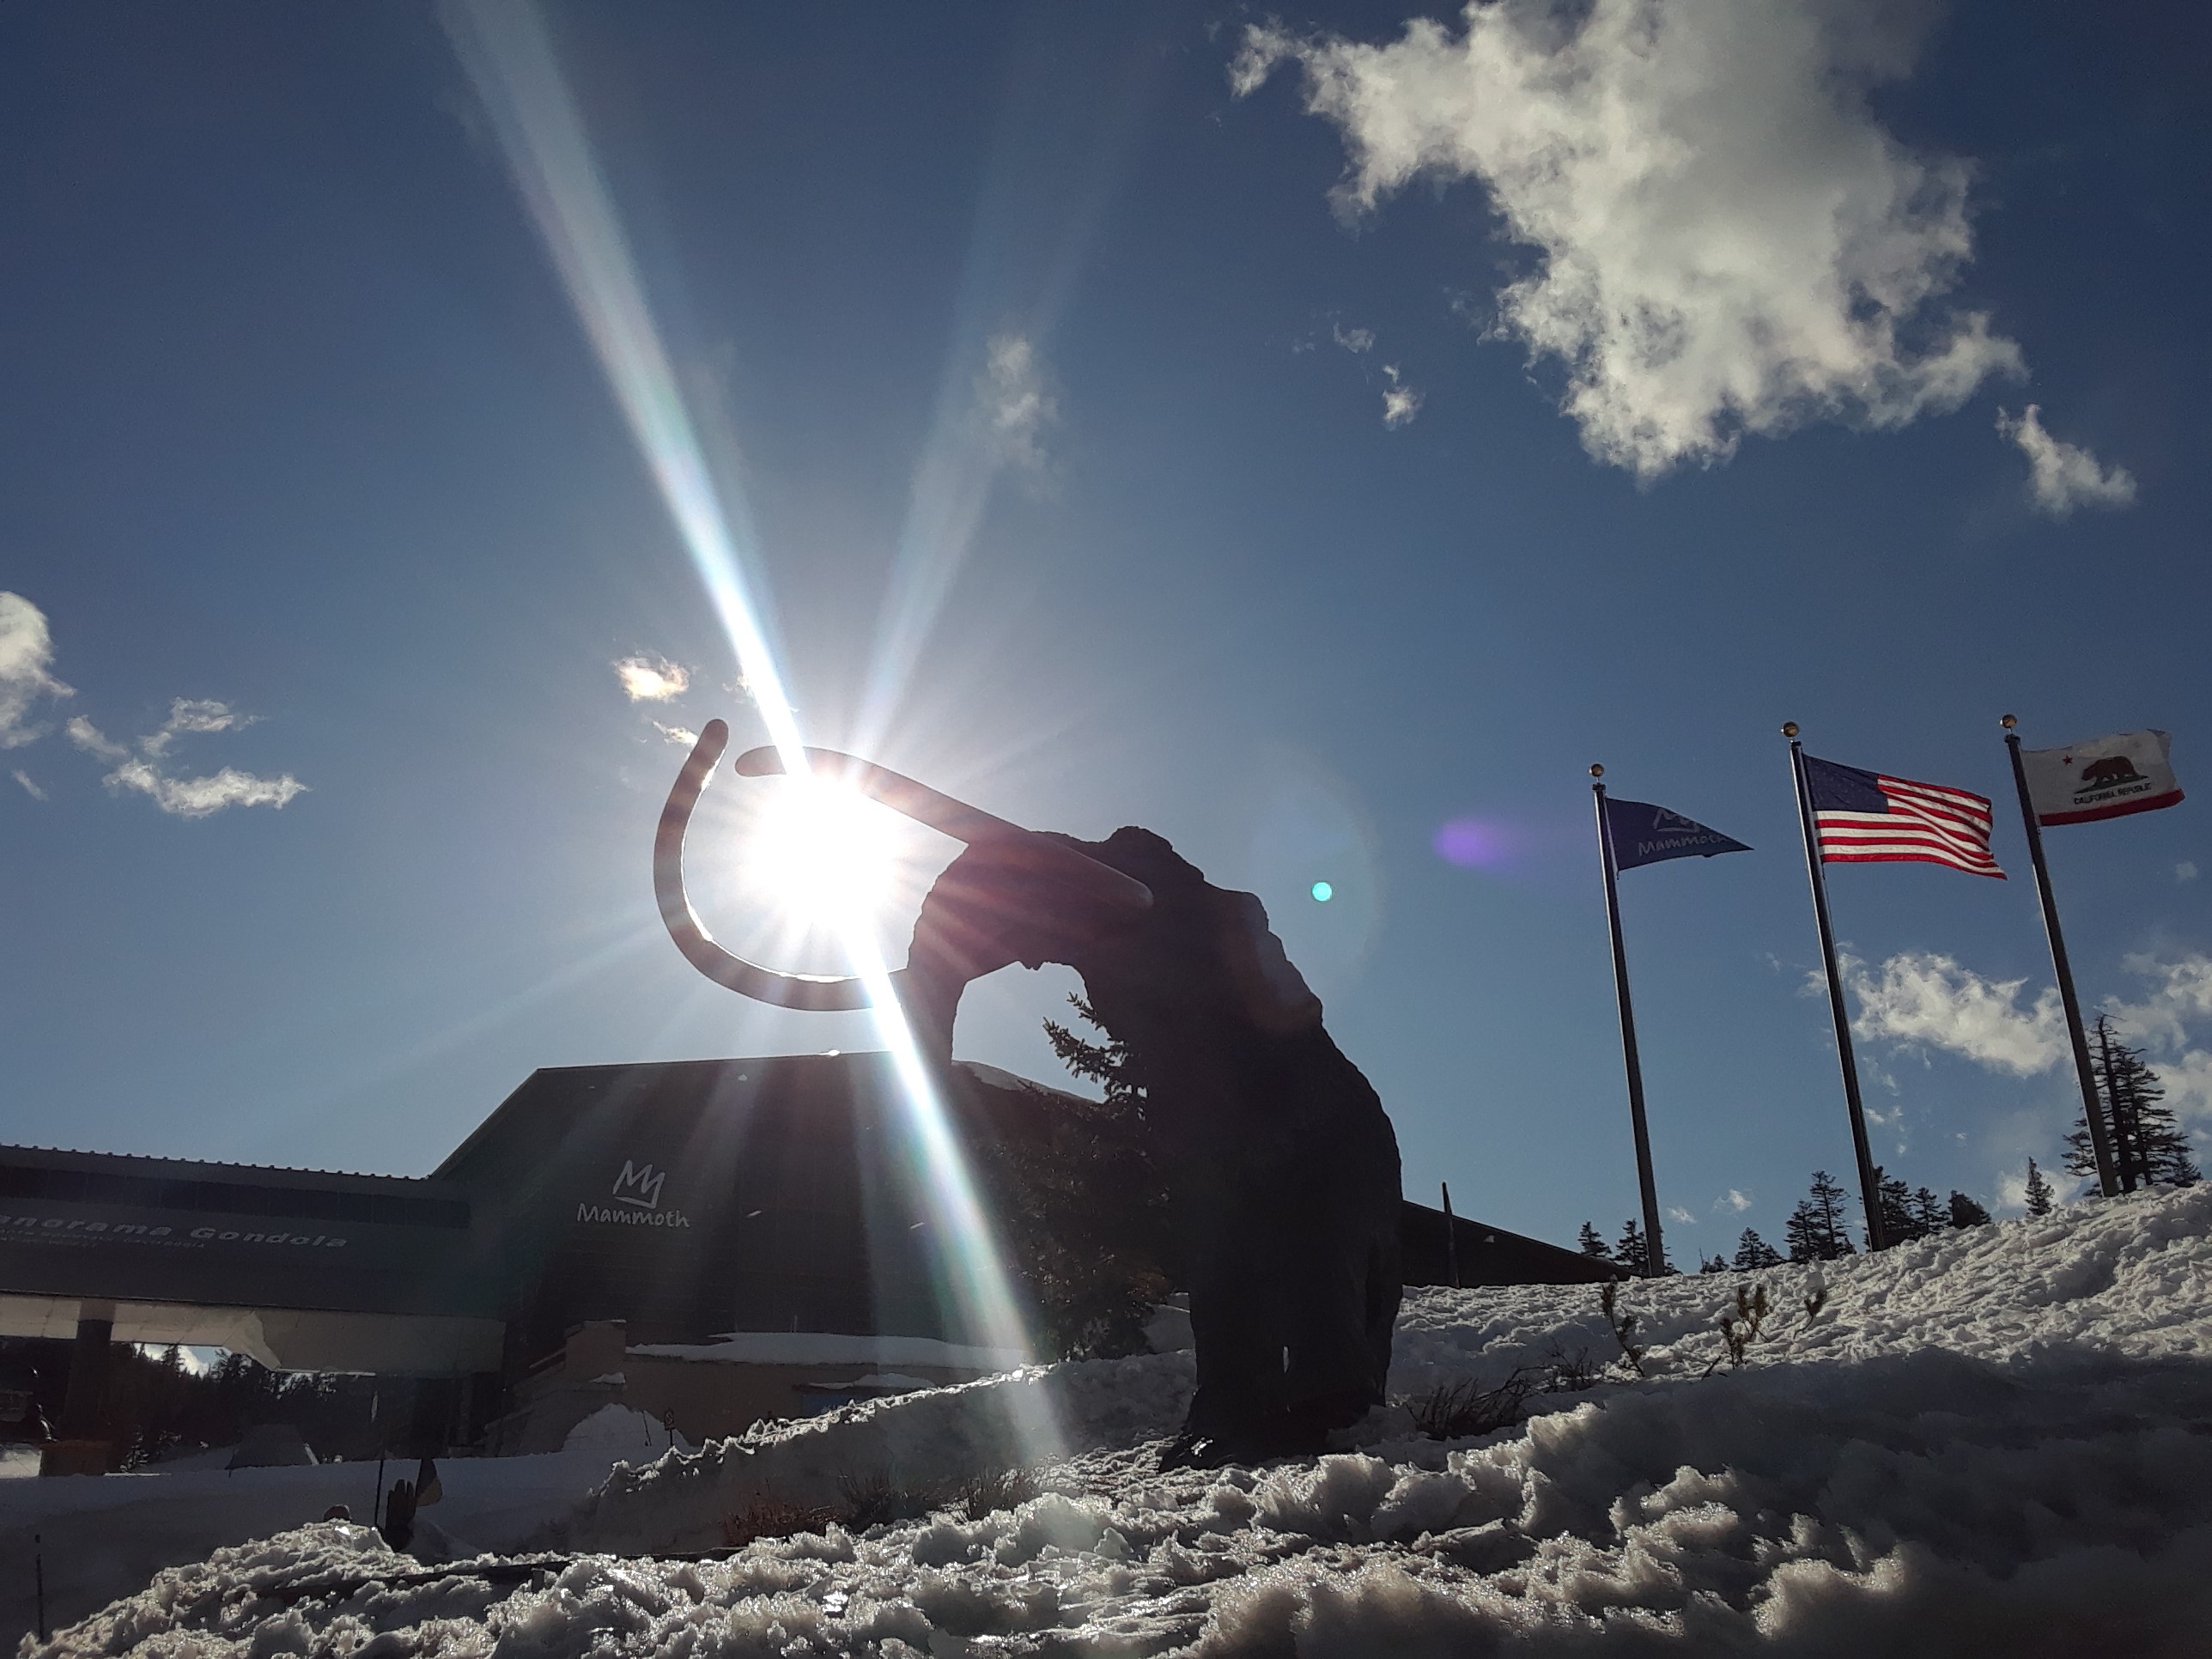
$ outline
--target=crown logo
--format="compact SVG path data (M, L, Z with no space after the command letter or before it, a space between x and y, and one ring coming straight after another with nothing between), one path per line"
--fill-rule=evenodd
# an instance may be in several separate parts
M639 1167L626 1158L613 1184L611 1194L614 1201L647 1209L658 1209L666 1172L655 1170L649 1162Z

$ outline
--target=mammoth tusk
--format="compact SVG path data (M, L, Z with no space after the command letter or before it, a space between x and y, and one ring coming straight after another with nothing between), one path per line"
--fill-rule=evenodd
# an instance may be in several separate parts
M689 902L683 875L683 849L690 819L730 736L725 721L708 720L670 791L655 838L653 872L656 896L664 923L680 951L706 978L756 1000L790 1009L851 1012L872 1006L865 981L858 976L799 975L764 967L737 956L713 940ZM1067 889L1069 897L1124 912L1149 908L1153 896L1146 884L1060 842L953 799L897 773L836 750L810 748L804 751L812 769L849 783L858 793L969 845L993 844L1018 849L1031 871ZM748 750L734 763L738 775L757 777L783 775L783 758L773 746ZM907 970L890 975L896 985Z
M687 898L683 875L683 848L690 819L711 773L726 747L730 732L725 721L708 720L672 788L656 832L653 864L655 892L664 924L680 951L706 978L756 1000L784 1007L816 1011L854 1011L872 1006L865 983L858 976L795 975L755 964L722 948L706 931Z
M834 750L810 747L802 750L817 775L834 776L864 795L916 822L970 846L991 843L1019 847L1033 870L1068 887L1076 895L1123 911L1149 908L1153 896L1145 884L1065 844L973 806L886 768ZM744 751L733 764L740 776L779 776L787 771L781 754L771 745Z

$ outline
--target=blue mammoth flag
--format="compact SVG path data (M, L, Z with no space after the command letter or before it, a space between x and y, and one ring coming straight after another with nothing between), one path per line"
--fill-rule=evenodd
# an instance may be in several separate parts
M1671 859L1752 850L1747 845L1656 805L1607 796L1604 800L1607 826L1617 868L1624 870Z

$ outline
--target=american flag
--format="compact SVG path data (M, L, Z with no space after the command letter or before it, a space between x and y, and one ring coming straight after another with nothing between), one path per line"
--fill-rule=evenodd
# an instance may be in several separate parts
M1965 790L1893 777L1806 756L1802 762L1823 862L1924 861L1943 865L1972 874L2006 878L1990 854L1991 809L1989 799Z

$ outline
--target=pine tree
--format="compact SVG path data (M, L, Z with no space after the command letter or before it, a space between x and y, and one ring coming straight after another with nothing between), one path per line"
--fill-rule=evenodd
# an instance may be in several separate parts
M1729 1271L1729 1261L1723 1257L1717 1255L1709 1258L1701 1258L1699 1273L1708 1275L1722 1273Z
M1988 1211L1966 1194L1954 1189L1949 1194L1948 1208L1948 1222L1951 1228L1962 1230L1969 1227L1990 1224L1991 1218Z
M1886 1243L1891 1247L1909 1242L1921 1236L1918 1223L1913 1212L1911 1191L1902 1179L1887 1176L1879 1164L1874 1167L1877 1185L1878 1202Z
M1764 1270L1781 1264L1784 1258L1771 1246L1753 1229L1747 1227L1741 1235L1732 1265L1738 1271L1753 1272Z
M2142 1051L2118 1042L2113 1034L2110 1015L2100 1015L2094 1029L2091 1054L2113 1157L2123 1189L2130 1191L2145 1183L2190 1186L2202 1178L2186 1133L2179 1129L2172 1109L2163 1104L2165 1091L2157 1073L2144 1062ZM2071 1174L2097 1174L2093 1144L2085 1113L2067 1137L2066 1166Z
M1790 1261L1800 1262L1835 1259L1856 1253L1845 1229L1846 1196L1844 1188L1824 1170L1814 1171L1809 1196L1800 1202L1790 1218L1784 1231Z
M1647 1241L1638 1221L1632 1217L1626 1222L1623 1234L1613 1248L1613 1259L1634 1275L1642 1276L1647 1273L1649 1261Z
M2028 1162L2025 1194L2026 1213L2030 1217L2045 1217L2051 1213L2055 1202L2054 1189L2040 1171L2033 1158Z
M1586 1220L1581 1226L1578 1237L1578 1244L1581 1254L1596 1260L1610 1261L1613 1258L1611 1251L1592 1224Z
M1044 1028L1054 1052L1074 1076L1103 1085L1105 1098L1095 1101L1039 1091L986 1139L981 1160L1005 1224L1016 1267L1036 1310L1044 1338L1063 1357L1109 1357L1145 1351L1144 1322L1170 1292L1177 1261L1165 1179L1154 1158L1143 1089L1135 1082L1126 1048L1113 1039L1095 1042L1049 1019ZM1081 998L1069 999L1077 1013L1097 1027L1094 1012Z
M1912 1201L1912 1209L1919 1237L1931 1237L1945 1230L1949 1225L1949 1210L1944 1201L1938 1199L1932 1190L1923 1186L1914 1192Z

